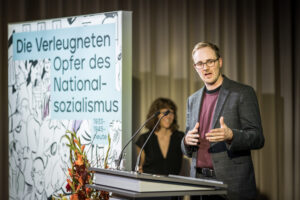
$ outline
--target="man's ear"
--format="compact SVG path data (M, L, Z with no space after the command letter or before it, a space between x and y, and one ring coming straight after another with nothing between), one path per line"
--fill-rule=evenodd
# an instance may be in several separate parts
M219 64L221 69L223 65L223 60L221 56L219 59Z

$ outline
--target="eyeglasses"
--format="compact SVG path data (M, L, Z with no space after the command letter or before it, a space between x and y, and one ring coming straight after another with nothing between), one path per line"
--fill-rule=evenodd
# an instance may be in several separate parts
M194 64L194 67L198 69L203 69L205 64L206 65L208 66L206 67L213 67L215 63L215 62L219 60L219 57L215 59L209 59L204 63L200 61L199 62Z

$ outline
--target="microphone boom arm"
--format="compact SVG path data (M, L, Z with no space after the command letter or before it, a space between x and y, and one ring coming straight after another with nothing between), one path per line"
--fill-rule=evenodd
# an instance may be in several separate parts
M157 112L153 114L150 118L147 119L144 123L133 135L126 144L121 151L121 152L117 161L116 166L119 171L120 168L120 164L123 157L123 153L126 148L133 139L140 131L147 123L149 121L153 118L159 115L160 113L158 110Z

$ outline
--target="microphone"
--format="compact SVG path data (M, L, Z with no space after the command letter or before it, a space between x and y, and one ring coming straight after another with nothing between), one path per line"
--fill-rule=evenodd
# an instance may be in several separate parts
M141 148L138 156L137 159L135 167L135 171L138 172L139 168L139 165L141 157L142 152L145 146L152 135L154 131L160 122L163 117L167 116L170 112L170 110L168 110L162 114L164 115L162 116L161 116L150 133L146 140Z
M123 148L116 163L117 168L119 171L120 167L120 164L123 157L123 153L126 148L128 145L135 137L140 131L148 122L149 121L155 117L157 117L160 113L160 111L158 111L155 113L142 124L142 125L132 136Z

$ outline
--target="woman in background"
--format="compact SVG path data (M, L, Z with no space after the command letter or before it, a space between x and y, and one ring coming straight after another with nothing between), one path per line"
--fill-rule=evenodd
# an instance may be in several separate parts
M160 111L160 113L157 117L150 120L146 126L148 131L140 136L136 142L137 148L137 153L139 153L144 143L160 117L162 117L164 112L168 110L171 112L168 115L162 118L154 133L150 138L143 151L141 155L140 165L139 171L145 173L165 175L172 174L178 175L180 173L183 155L181 151L181 141L184 136L184 132L178 131L177 117L176 112L177 112L177 108L175 104L172 100L165 98L157 98L152 104L146 117L149 118L158 111Z

